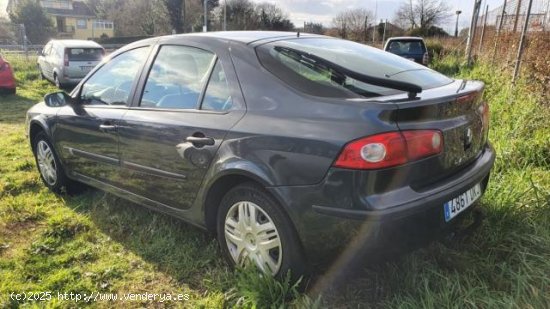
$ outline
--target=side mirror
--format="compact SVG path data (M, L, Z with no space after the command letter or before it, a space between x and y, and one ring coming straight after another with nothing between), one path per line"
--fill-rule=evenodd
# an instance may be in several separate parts
M65 92L63 91L58 91L60 92L55 92L45 95L44 100L45 104L50 107L59 107L74 103L75 101L74 99Z

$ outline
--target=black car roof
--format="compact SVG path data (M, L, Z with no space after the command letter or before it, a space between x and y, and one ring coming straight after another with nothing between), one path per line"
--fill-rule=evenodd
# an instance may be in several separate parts
M254 43L261 41L268 41L288 38L303 37L323 37L323 36L314 34L295 32L271 31L221 31L219 32L203 32L195 33L181 34L166 36L165 37L175 38L180 37L189 37L189 36L221 39L225 39L231 41L243 43L248 45Z

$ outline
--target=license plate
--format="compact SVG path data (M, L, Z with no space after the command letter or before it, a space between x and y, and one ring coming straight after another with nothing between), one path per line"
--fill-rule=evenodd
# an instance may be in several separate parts
M93 66L82 66L80 67L82 71L90 71L95 67Z
M470 206L480 197L482 193L480 184L476 184L476 185L465 192L454 198L450 200L444 204L444 212L445 220L447 223Z

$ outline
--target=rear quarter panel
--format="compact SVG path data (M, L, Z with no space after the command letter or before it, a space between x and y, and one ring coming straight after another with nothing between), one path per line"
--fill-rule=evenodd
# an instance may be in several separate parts
M286 185L306 185L319 183L323 178L345 144L358 138L383 132L398 130L394 119L396 107L393 103L382 104L354 99L334 99L311 96L298 92L262 67L253 48L240 44L233 44L231 51L234 64L247 106L247 114L228 134L219 152L221 162L237 157L260 170L267 183L273 186ZM229 154L224 158L225 153Z

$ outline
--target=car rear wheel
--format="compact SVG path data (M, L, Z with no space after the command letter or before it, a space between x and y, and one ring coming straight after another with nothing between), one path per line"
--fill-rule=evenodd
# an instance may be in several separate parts
M223 198L219 209L217 221L218 241L225 256L232 265L244 266L248 264L253 264L264 273L278 277L284 276L290 270L292 277L296 278L307 273L300 244L293 227L290 221L277 202L261 187L253 183L246 183L237 186L230 190Z
M60 89L63 87L63 86L59 80L59 79L56 73L54 73L54 82L56 87Z
M45 133L39 132L33 139L33 150L37 166L42 180L49 189L56 193L60 193L63 187L69 188L69 184L72 183L66 176L61 164L52 146Z

